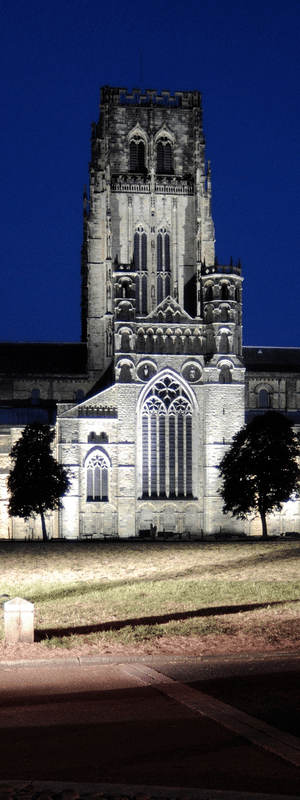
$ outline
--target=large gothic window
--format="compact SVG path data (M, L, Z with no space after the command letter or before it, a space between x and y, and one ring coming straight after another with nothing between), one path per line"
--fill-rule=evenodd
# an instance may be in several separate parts
M93 450L86 462L86 500L89 502L93 502L108 501L108 463L102 452Z
M134 261L135 269L137 273L136 278L136 314L147 314L147 236L142 226L139 226L134 235Z
M142 467L143 497L162 498L184 498L192 496L192 406L187 394L176 380L169 376L157 380L148 393L142 407Z
M157 300L158 304L170 294L170 237L166 228L161 228L158 233L157 238Z
M130 143L130 171L132 172L143 173L145 170L145 146L144 141L137 136L135 136Z
M162 174L169 174L173 173L173 169L172 148L170 141L166 137L162 137L159 141L157 145L157 173Z

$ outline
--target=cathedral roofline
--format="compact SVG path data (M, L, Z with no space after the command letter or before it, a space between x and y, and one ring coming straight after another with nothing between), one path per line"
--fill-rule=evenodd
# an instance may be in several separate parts
M278 347L251 347L243 346L243 355L247 372L252 371L257 372L261 371L280 372L300 372L300 348Z
M37 374L50 375L86 375L87 371L86 367L87 363L87 347L86 343L59 343L25 342L21 343L11 342L2 342L0 345L0 374L21 375Z

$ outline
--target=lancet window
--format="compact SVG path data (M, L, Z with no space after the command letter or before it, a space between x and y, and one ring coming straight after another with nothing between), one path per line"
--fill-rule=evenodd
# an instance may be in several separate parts
M108 501L108 463L105 457L101 452L93 451L86 461L86 500L89 502L99 502Z
M142 467L143 497L162 498L184 498L192 496L192 406L187 394L177 381L168 375L157 381L146 396L142 408Z
M166 228L161 228L158 233L157 238L157 300L158 304L170 294L170 237Z
M142 226L139 226L134 235L134 261L135 269L137 273L136 278L136 314L147 314L147 236L145 231Z

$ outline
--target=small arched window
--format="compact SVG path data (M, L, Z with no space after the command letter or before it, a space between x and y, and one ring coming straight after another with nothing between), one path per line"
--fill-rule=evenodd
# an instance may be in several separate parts
M227 300L229 297L229 289L227 284L226 283L222 283L221 286L221 299L223 300Z
M162 174L169 174L173 173L173 169L172 148L170 141L166 137L162 137L159 141L157 145L157 173Z
M141 173L145 172L145 145L143 140L140 137L136 136L130 141L130 172Z
M147 333L146 344L146 352L148 353L152 353L154 348L153 330L149 329Z
M213 289L211 284L210 284L206 286L205 291L205 301L208 302L213 300Z
M208 325L209 324L213 322L213 307L211 306L207 306L205 309L205 321Z
M132 303L126 302L124 301L119 304L117 311L118 311L118 319L122 320L123 321L129 321L131 316Z
M228 384L232 382L232 374L229 366L227 365L223 365L220 370L219 377L219 383L226 384Z
M265 389L261 389L258 394L258 407L261 408L269 408L270 406L270 396L269 392Z
M101 502L108 501L108 463L104 456L101 452L93 451L86 461L86 498L87 502Z
M122 331L121 336L121 340L120 349L121 351L126 353L130 352L130 335L128 331Z
M220 339L220 343L219 352L225 354L229 352L230 352L229 342L227 333L222 333Z
M220 321L224 322L228 321L230 317L229 314L229 307L224 305L221 305L220 310L220 315L219 317Z
M31 391L31 404L34 406L38 405L40 400L40 390L37 388L33 388Z

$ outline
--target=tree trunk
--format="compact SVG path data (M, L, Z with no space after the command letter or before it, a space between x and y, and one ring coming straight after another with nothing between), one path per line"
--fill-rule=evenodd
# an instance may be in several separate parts
M266 540L268 535L267 532L266 515L264 510L261 506L259 509L260 517L261 517L262 529L262 538Z
M41 509L40 508L41 523L42 525L43 541L48 541L48 537L46 529L45 519L43 510Z

